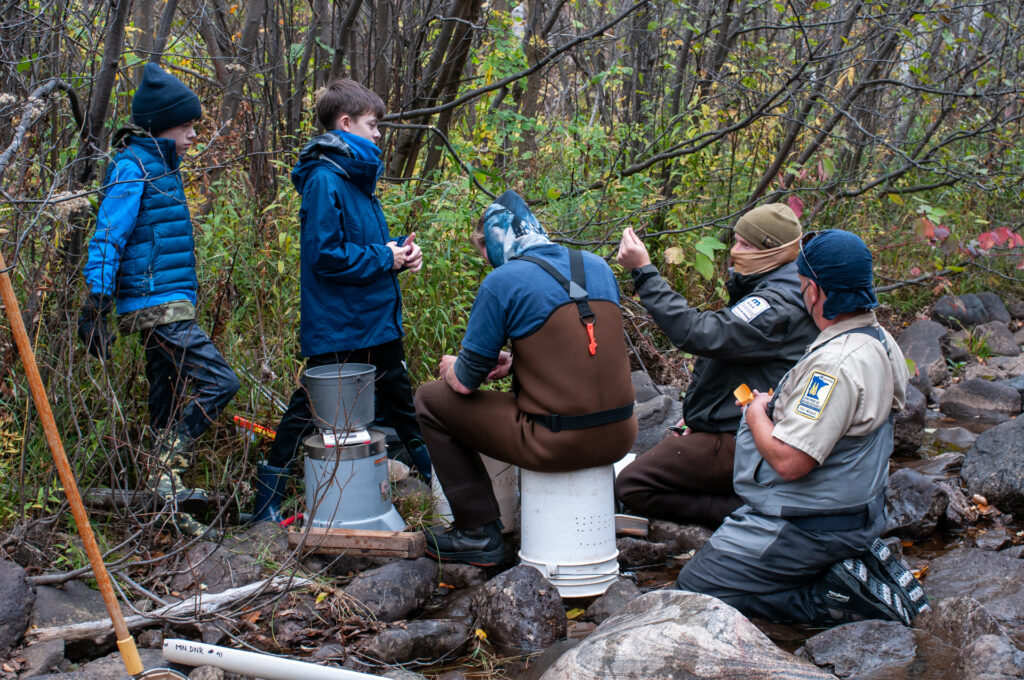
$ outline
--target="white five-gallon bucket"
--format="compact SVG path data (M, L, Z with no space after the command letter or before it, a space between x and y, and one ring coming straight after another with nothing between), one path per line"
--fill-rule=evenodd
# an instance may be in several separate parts
M519 468L511 464L502 462L486 456L480 455L490 477L495 496L497 501L504 533L513 532L517 527L517 513L519 505L519 485L518 476ZM440 522L450 524L453 519L450 505L440 485L436 471L432 476L431 489L435 503L435 517Z
M521 474L521 563L538 569L558 590L563 597L589 597L603 594L618 578L618 568L615 529L614 478L612 465L564 473L542 473L522 469Z

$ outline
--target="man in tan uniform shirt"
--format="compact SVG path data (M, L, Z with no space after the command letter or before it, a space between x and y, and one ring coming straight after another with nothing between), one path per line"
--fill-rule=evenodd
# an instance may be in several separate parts
M751 616L815 624L841 622L863 617L896 620L907 624L928 606L918 583L878 538L885 525L884 507L894 414L903 407L908 376L905 360L894 339L876 322L871 253L858 236L839 229L804 235L797 263L804 303L821 332L798 363L781 380L774 396L756 391L737 436L734 486L745 504L730 517L679 575L679 588L716 596Z

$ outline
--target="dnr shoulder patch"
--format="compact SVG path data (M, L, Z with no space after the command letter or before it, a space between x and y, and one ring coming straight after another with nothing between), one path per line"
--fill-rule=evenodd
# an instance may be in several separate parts
M819 371L814 371L808 380L795 409L796 413L810 419L818 419L828 400L838 379Z
M731 308L732 313L748 323L762 313L771 308L770 304L763 297L751 296L742 300Z

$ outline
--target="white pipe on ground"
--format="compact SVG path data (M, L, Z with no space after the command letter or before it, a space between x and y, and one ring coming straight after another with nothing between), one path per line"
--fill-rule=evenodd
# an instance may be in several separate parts
M244 651L181 639L168 639L163 641L163 655L166 661L195 667L207 665L217 667L230 672L264 680L294 680L298 678L305 680L380 680L379 676L375 676L344 669L322 666L305 662L252 652Z

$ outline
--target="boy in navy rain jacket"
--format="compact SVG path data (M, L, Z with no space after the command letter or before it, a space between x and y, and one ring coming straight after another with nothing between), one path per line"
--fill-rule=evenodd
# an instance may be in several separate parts
M430 461L416 419L402 340L401 295L397 275L403 270L418 271L422 265L422 253L415 241L415 233L403 238L392 238L374 189L384 168L376 142L381 136L376 124L386 110L380 97L356 81L342 79L331 82L317 97L316 114L327 133L313 138L301 151L291 179L301 197L301 305L300 344L307 368L345 362L368 363L375 366L376 420L394 428L421 475L429 481ZM302 439L315 430L306 388L301 387L294 392L266 460L257 466L257 494L254 521L278 521L288 470Z
M180 508L206 503L205 492L184 487L181 477L194 455L193 443L216 418L240 387L237 377L195 320L197 281L192 224L178 164L196 138L193 125L202 115L198 97L182 82L150 62L131 104L133 125L120 131L115 145L122 145L109 167L95 233L90 242L84 274L89 293L79 315L78 334L92 355L106 359L114 336L107 328L106 317L116 307L121 333L139 333L145 349L153 446L148 485L158 497L171 504L173 517L179 529L187 535L201 535L207 528Z

